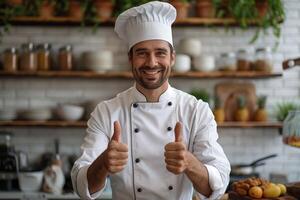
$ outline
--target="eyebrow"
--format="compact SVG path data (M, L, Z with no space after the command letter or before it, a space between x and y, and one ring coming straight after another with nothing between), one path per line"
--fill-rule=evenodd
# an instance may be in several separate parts
M136 52L140 52L149 50L146 48L139 48L134 51ZM156 48L155 51L162 51L167 52L167 49L165 48Z

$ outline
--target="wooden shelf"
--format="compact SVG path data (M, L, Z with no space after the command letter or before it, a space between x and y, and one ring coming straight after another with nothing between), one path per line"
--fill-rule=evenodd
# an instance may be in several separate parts
M218 127L223 128L282 128L282 123L280 122L226 122L218 124Z
M128 79L132 78L132 73L129 71L118 71L104 72L80 71L50 71L28 72L8 72L0 71L0 77L45 77L54 78L59 77L66 78L70 77L71 78L124 78ZM183 73L173 72L171 73L171 77L184 78L250 78L254 79L261 78L268 78L279 77L283 74L278 72L274 73L270 73L253 71L242 72L236 71L227 72L223 71L205 72L202 72L191 71Z
M81 19L77 19L69 17L52 17L48 18L36 17L20 16L22 17L16 17L10 21L12 24L21 25L29 25L27 24L36 25L80 25L81 23ZM213 25L220 26L229 25L233 26L238 25L238 23L235 19L231 18L206 18L192 17L188 17L190 18L180 19L176 20L174 24L176 26L202 26ZM112 18L108 20L99 20L99 24L100 26L105 25L113 26L115 22L115 18ZM248 23L251 25L255 25L259 24L259 20L252 20ZM88 22L87 25L89 25L94 24Z
M0 121L0 127L67 127L72 127L85 128L87 123L86 121L70 121L72 122L64 121L21 121L17 120L19 121ZM243 122L245 123L239 122L225 122L223 123L218 125L219 128L282 128L282 123L280 122Z

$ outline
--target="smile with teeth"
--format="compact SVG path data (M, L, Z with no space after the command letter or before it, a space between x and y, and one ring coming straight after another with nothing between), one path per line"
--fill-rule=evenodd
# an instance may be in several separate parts
M142 72L146 75L155 75L161 72L163 70L161 69L143 69Z

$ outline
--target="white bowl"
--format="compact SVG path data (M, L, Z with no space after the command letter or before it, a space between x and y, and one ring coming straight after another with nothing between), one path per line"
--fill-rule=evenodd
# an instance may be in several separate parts
M173 70L179 72L185 72L190 70L191 68L191 58L187 55L181 54L177 54L176 57L175 66L174 64Z
M113 65L113 55L111 51L104 50L102 51L97 52L89 51L83 52L81 56L81 60L82 64L84 67L86 69L98 72L104 72L112 69Z
M35 172L19 172L18 178L19 182L19 184L21 191L26 192L35 192L39 191L42 185L43 177L43 171L39 171Z
M179 52L183 54L186 54L193 57L198 56L201 54L202 47L201 42L201 41L195 38L185 38L181 40L180 39L179 46Z
M61 104L63 105L58 105L56 112L59 118L63 120L70 121L76 121L82 118L82 117L84 113L84 108L80 106L67 104Z
M215 60L213 56L207 55L202 55L200 56L194 57L193 60L193 65L194 69L198 71L209 72L215 70L216 66L215 65Z

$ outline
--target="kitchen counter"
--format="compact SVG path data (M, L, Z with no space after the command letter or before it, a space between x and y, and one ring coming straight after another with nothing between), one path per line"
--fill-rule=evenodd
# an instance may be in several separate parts
M50 194L41 192L33 193L28 193L17 191L12 192L8 192L0 191L0 200L14 200L18 199L23 200L49 200L53 199L57 200L76 199L80 199L76 194L72 193L63 194L59 195ZM105 192L97 199L106 200L110 200L112 199L112 195L111 192Z

